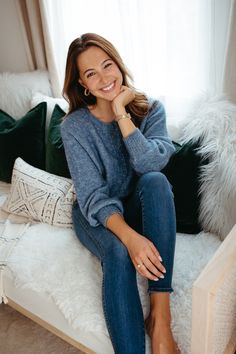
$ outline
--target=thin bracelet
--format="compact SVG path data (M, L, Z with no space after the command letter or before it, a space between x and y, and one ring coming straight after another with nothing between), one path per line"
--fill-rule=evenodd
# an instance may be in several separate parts
M122 119L131 119L131 116L128 112L127 114L123 114L116 116L116 120L115 118L116 122L118 122Z

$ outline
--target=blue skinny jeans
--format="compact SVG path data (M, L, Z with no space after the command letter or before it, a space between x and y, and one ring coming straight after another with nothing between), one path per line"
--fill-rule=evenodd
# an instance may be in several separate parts
M102 225L93 228L84 217L81 212L77 202L74 203L73 210L73 222L75 231L81 243L95 255L101 262L103 273L102 295L104 316L113 347L116 354L145 354L145 335L144 318L137 285L136 276L136 270L132 262L126 247L113 233ZM152 241L160 253L163 260L163 264L166 270L165 278L158 281L148 280L148 292L172 292L172 276L174 256L176 232L176 226L174 202L171 187L166 177L161 172L148 172L137 179L136 183L131 194L123 200L125 221L135 230Z

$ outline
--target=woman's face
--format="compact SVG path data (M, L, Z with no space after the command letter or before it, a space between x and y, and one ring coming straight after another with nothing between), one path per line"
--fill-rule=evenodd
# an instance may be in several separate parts
M107 53L100 48L95 46L90 46L87 50L80 54L77 60L77 66L79 70L80 76L79 82L82 86L86 88L95 96L99 99L111 101L120 93L120 90L123 80L122 74L117 65L108 55Z

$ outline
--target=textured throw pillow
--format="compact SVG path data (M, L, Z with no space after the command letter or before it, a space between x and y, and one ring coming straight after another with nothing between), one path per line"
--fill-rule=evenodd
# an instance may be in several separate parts
M0 180L10 183L13 166L16 158L20 157L32 165L41 169L45 169L45 129L46 111L47 107L45 101L31 110L24 116L20 119L16 120L0 109Z
M48 138L46 148L46 170L51 173L64 177L71 178L66 158L60 131L60 125L62 120L66 113L61 109L59 105L56 104L54 109L52 115L49 127Z
M176 151L172 156L169 162L162 172L166 175L173 188L174 198L176 213L177 231L185 233L197 233L202 229L199 220L199 214L200 198L199 194L200 186L200 173L203 162L200 155L196 152L199 147L198 142L194 143L189 142L182 145L174 143ZM205 159L204 163L206 163Z
M38 102L32 106L31 101L33 93L39 91L45 95L50 96L52 93L47 71L43 70L35 70L35 71L23 73L12 73L6 72L0 73L0 109L6 112L11 116L14 116L15 119L19 119L40 102Z
M12 177L12 181L10 193L2 207L3 211L27 218L33 221L37 221L47 223L55 226L66 227L72 227L72 220L71 216L73 203L76 198L75 195L72 180L50 174L34 167L28 164L20 158L17 158L15 162Z
M38 104L42 102L46 102L47 104L47 109L46 128L46 141L47 139L49 126L53 111L56 104L60 106L63 111L64 115L66 114L64 112L68 112L68 102L63 98L54 98L43 94L39 92L36 92L33 96L31 100L31 108L35 107Z

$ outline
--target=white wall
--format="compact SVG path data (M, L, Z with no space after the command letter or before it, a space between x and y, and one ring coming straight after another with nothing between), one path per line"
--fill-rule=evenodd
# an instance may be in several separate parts
M14 0L0 0L0 72L8 71L15 72L22 72L29 71L28 61L27 60L26 51L24 46L23 35L20 25L19 19L17 14L16 1Z

